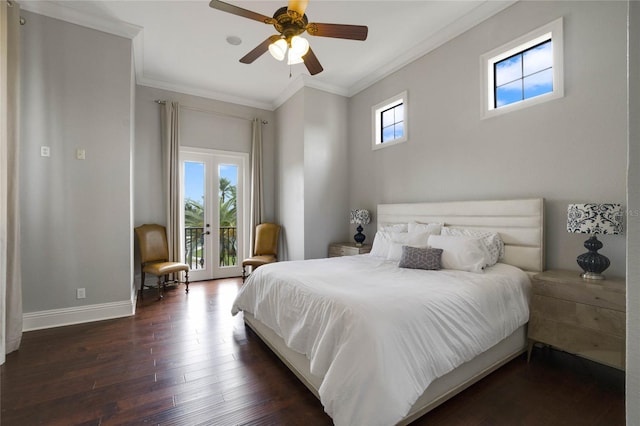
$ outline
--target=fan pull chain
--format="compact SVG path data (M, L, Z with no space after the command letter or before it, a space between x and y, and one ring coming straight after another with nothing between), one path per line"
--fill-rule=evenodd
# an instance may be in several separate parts
M289 78L292 78L292 66L291 64L289 65L290 71Z

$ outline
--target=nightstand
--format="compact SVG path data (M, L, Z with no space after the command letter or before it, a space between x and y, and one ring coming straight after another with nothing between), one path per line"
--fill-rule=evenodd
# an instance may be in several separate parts
M535 275L532 280L532 296L530 306L530 317L528 329L528 360L535 342L544 343L573 354L620 369L625 369L626 298L625 280L621 278L609 278L602 280L583 280L579 272L552 270Z
M329 246L329 257L335 257L356 255L369 253L371 250L371 244L364 244L358 248L355 243L350 243L346 242L344 243L331 243Z

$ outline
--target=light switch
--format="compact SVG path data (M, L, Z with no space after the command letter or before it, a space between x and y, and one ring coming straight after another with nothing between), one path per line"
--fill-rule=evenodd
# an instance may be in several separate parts
M41 146L41 154L39 154L43 157L50 157L50 147L48 146Z
M85 149L79 148L77 148L76 151L76 159L79 160L85 160Z

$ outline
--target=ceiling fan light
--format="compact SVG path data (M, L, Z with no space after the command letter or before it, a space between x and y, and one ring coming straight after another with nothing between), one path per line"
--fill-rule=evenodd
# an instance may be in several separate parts
M295 56L304 56L308 52L309 48L309 42L305 38L298 36L294 36L291 40L291 46L290 50L294 51Z
M287 64L289 65L293 65L303 63L304 61L302 57L302 55L298 55L292 50L294 49L289 49L288 56L288 60Z
M269 45L269 52L276 60L281 61L283 60L287 51L287 42L282 38Z
M308 0L290 0L288 5L288 9L297 12L300 16L304 15L308 2Z

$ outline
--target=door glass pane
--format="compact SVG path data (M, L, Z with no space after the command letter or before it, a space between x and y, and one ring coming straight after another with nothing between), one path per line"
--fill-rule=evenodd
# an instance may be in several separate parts
M184 166L184 189L185 255L185 263L189 264L191 269L205 269L204 227L205 207L204 209L205 179L205 165L201 162L193 162L185 161Z
M220 263L220 267L231 266L237 266L237 197L238 165L221 164L219 167L219 197L220 215L219 231Z

